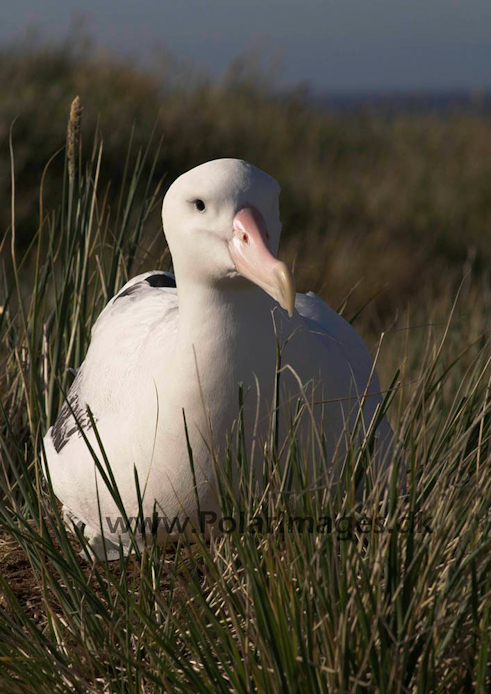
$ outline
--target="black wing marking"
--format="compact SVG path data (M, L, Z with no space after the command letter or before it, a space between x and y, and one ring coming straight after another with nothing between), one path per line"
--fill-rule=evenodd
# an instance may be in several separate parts
M147 282L151 287L170 288L176 288L176 281L174 276L169 273L163 272L159 272L150 275L143 280L132 285L117 295L114 301L126 296L130 296L139 293L142 289L143 282Z
M77 384L77 378L70 390L52 430L52 439L56 452L59 453L75 433L81 436L80 428L86 431L92 427L92 423L89 417L86 407L82 406L79 400Z
M140 284L142 284L138 282L138 283L132 285L125 290L118 294L114 300L115 301L123 297L132 295L133 294L138 293L141 289Z
M165 287L176 288L176 281L174 276L169 273L162 272L153 274L145 278L144 282L145 281L153 287Z

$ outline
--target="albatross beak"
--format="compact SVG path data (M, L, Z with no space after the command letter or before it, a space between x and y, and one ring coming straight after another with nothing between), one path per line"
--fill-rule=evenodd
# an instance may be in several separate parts
M238 211L235 216L233 225L234 233L229 245L230 255L239 273L260 287L276 300L288 313L292 318L295 300L295 280L290 270L285 263L277 259L270 249L269 238L264 220L260 212L252 206L247 206Z

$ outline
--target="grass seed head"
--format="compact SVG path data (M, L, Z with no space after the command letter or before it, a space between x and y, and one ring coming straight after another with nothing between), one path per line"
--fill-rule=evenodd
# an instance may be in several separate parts
M83 107L79 96L76 96L71 105L67 135L67 153L69 177L71 182L74 182L76 168L77 158L79 147L81 123Z

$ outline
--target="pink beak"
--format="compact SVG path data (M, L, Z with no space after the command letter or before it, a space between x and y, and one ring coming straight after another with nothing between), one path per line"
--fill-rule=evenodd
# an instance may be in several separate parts
M229 245L230 255L239 273L260 287L276 300L288 313L292 318L295 302L295 280L290 270L285 263L277 259L270 249L269 237L263 217L257 209L250 205L239 210L235 215L233 225L234 233Z

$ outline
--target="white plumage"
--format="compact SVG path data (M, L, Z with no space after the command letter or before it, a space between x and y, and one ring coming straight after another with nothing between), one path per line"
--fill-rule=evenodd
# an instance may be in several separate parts
M250 450L254 429L259 443L267 434L274 392L277 338L283 346L282 366L289 365L303 382L307 396L315 389L315 416L325 432L329 456L341 451L345 423L353 423L359 408L359 397L366 393L363 415L367 427L381 401L379 385L367 347L355 329L313 293L295 295L290 271L275 257L281 229L278 207L279 186L274 179L246 162L227 158L202 164L179 178L169 189L162 208L164 229L173 259L177 289L172 275L161 272L146 273L130 280L108 304L93 327L91 343L59 417L44 437L46 460L55 492L71 517L83 521L96 553L101 554L99 518L112 520L104 529L106 539L118 542L118 532L110 532L120 514L98 471L79 426L102 462L102 455L85 406L89 405L129 518L139 515L134 469L138 471L145 517L151 517L155 506L159 516L196 518L196 492L199 496L201 512L218 511L210 445L221 453L238 411L238 385L242 382L245 393L245 427ZM282 402L296 404L299 394L298 380L288 368L282 372ZM382 449L387 450L392 432L385 418L379 428ZM195 478L190 465L182 412L186 415L195 468ZM304 434L305 441L312 429L305 414ZM293 314L290 318L277 302Z

